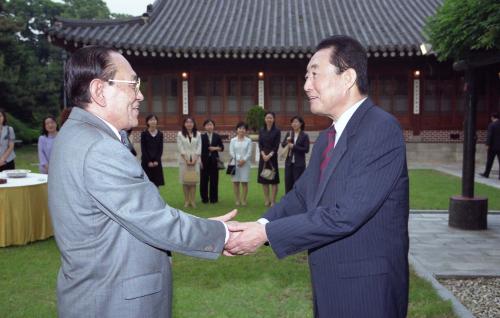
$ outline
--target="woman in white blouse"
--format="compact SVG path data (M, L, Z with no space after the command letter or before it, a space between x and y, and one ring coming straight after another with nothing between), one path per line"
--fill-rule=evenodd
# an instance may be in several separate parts
M247 206L248 183L250 170L250 161L252 150L252 143L250 138L246 137L248 126L243 122L239 122L236 127L237 136L231 139L230 144L230 153L231 159L230 164L235 164L235 173L232 177L234 196L235 194L236 205L240 205ZM240 184L241 186L241 193L240 190Z
M193 118L189 117L185 117L183 124L182 129L177 135L177 145L179 153L179 179L181 184L183 184L183 188L185 201L184 207L188 207L190 205L194 208L196 207L195 200L196 187L197 181L188 183L185 182L185 173L187 169L193 170L196 172L197 176L196 180L199 180L201 147L201 134L197 132L196 124Z

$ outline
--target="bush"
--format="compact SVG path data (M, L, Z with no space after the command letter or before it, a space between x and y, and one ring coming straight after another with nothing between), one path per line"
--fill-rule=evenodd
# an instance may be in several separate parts
M40 136L41 132L40 130L31 128L27 125L13 116L9 114L7 114L8 121L7 125L13 127L16 137L16 139L21 140L26 144L30 143L37 142L39 136Z
M246 121L250 129L254 131L255 132L259 132L260 128L264 126L265 111L261 106L256 105L249 109L249 110L246 115Z

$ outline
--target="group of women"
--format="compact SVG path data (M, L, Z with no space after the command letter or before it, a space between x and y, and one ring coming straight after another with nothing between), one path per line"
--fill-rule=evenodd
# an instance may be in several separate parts
M192 117L186 117L181 128L177 135L177 140L179 171L179 181L183 186L185 207L196 207L195 199L196 185L200 182L200 195L203 203L218 203L218 188L219 170L225 166L219 158L219 152L225 151L221 136L214 132L215 122L208 118L203 124L206 133L202 134L197 130L196 123ZM310 148L309 137L304 131L305 125L302 117L296 116L291 119L291 129L280 143L281 132L276 126L276 115L272 112L265 112L265 126L260 129L258 141L259 148L258 183L262 184L265 206L275 205L280 179L278 165L278 157L285 159L285 191L289 192L306 167L305 157ZM252 141L247 135L248 127L246 123L240 121L236 126L236 136L230 140L229 151L230 157L227 172L231 177L236 205L247 206L248 188L252 150ZM165 184L161 159L163 152L163 134L158 128L158 117L152 114L146 117L146 128L141 134L141 164L149 179L158 187ZM14 148L15 134L13 128L7 125L6 113L0 109L0 171L16 168L14 161L15 155ZM39 168L41 173L48 173L50 153L58 130L57 120L52 116L48 116L43 120L42 134L38 139ZM135 156L135 151L125 131L123 132L130 150Z
M200 180L200 194L203 203L216 203L218 199L218 178L219 170L223 165L219 158L219 154L224 148L221 137L214 132L215 124L213 120L208 119L203 123L206 134L199 134L194 119L186 116L183 123L182 129L177 135L177 144L179 156L179 181L183 186L185 202L185 207L191 206L195 207L195 193L196 185ZM259 147L260 155L257 181L262 185L264 196L264 204L269 207L275 204L280 181L278 165L281 131L275 126L276 117L273 112L267 112L265 116L265 126L259 132ZM231 177L236 205L247 206L248 188L252 150L252 141L247 135L248 127L246 123L240 121L236 126L236 136L230 140L229 151L230 157L227 172ZM300 116L296 116L291 119L292 130L286 134L284 139L281 143L282 147L281 153L285 160L285 184L286 192L291 190L295 182L305 170L306 164L305 156L309 151L309 137L304 131L304 121Z

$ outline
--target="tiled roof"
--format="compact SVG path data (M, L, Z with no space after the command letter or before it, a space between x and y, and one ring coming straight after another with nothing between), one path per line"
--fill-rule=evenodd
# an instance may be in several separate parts
M376 56L397 56L419 54L419 45L425 41L422 32L423 27L428 17L434 14L444 0L239 0L156 0L142 17L119 20L96 21L59 19L49 32L50 40L68 45L80 46L86 44L97 44L114 47L130 54L176 57L265 57L303 57L310 54L321 39L334 34L345 34L355 37L363 43L370 53Z

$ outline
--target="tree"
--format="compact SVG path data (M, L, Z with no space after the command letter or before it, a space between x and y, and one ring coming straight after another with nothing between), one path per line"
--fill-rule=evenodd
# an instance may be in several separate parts
M462 179L462 195L450 197L449 214L449 226L462 229L477 230L487 229L487 198L474 197L474 180L475 158L477 93L475 75L481 67L492 65L500 63L500 2L496 0L445 0L443 5L429 21L425 29L438 59L442 61L448 59L456 60L453 67L457 71L465 71L465 90L467 98L464 126L464 141Z
M49 114L56 115L61 107L63 78L62 69L62 49L56 47L49 43L44 31L51 27L56 17L77 18L87 19L96 18L104 19L112 17L109 10L103 0L66 0L62 3L57 3L50 0L0 0L0 99L1 103L0 108L4 108L11 114L19 118L25 123L38 128L42 118Z
M111 16L110 12L106 4L103 0L64 0L66 6L65 10L61 16L65 18L84 19L109 19Z
M437 54L437 58L441 61L449 59L457 60L464 59L479 51L500 50L500 1L496 0L445 0L443 6L438 9L436 14L430 18L424 30L428 37L433 49Z

